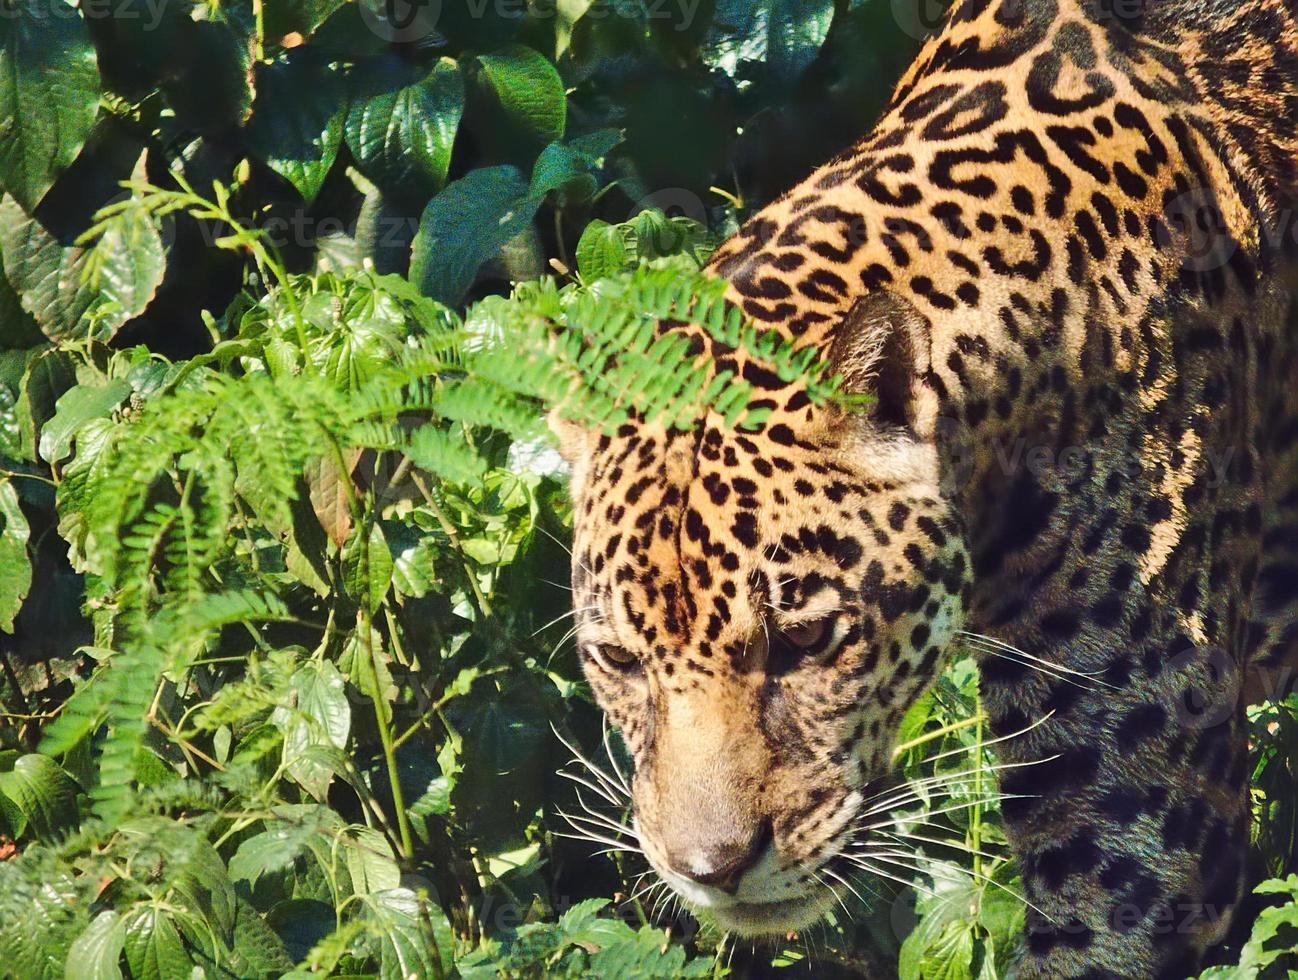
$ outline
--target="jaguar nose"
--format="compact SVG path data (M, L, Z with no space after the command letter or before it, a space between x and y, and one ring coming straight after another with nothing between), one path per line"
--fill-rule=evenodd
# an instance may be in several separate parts
M679 874L697 883L717 888L726 893L734 895L744 874L758 862L774 837L770 819L765 819L745 838L737 838L712 843L705 848L694 847L689 853L669 861L672 868Z

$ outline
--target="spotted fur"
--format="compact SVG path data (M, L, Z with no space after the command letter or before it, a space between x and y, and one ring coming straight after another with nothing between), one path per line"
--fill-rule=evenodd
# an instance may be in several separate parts
M673 887L738 932L786 931L819 917L827 897L815 880L845 844L870 789L886 772L900 717L935 677L958 629L972 629L1096 679L1082 685L999 658L982 662L985 702L998 735L1043 722L1003 747L1008 762L1037 762L1003 778L1004 814L1032 904L1020 977L1186 977L1225 931L1244 882L1248 777L1243 704L1282 674L1298 646L1298 372L1295 358L1293 197L1298 177L1298 27L1282 0L1146 0L1135 19L1081 0L960 0L902 80L874 131L750 220L710 264L751 318L821 350L874 404L857 415L811 405L804 391L723 350L717 364L740 369L774 411L760 432L729 431L715 418L689 433L631 423L614 435L569 437L576 511L574 589L588 679L634 754L637 829L649 858Z

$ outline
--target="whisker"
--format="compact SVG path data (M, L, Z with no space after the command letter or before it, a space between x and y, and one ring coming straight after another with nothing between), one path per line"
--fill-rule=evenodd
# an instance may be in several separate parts
M994 855L973 847L964 842L953 839L945 840L925 836L906 831L896 832L880 831L881 835L896 841L898 845L904 846L906 841L912 841L932 844L960 851L967 854L974 855L993 861L1001 860L1002 856Z
M849 882L840 876L831 868L825 866L822 870L831 877L840 882L861 904L863 908L868 908L869 904ZM850 921L853 916L844 904L844 910L848 915Z
M1015 663L1041 674L1088 691L1094 689L1094 685L1111 686L1099 681L1085 679L1079 680L1074 677L1045 666L1031 662L1002 649L988 647L975 643L969 645L977 652Z
M918 760L917 765L925 765L945 759L949 757L974 751L980 747L984 749L994 745L1003 743L1031 732L1051 719L1055 713L1053 709L1041 718L1023 728L1005 735L943 752L934 756L924 757Z
M1115 686L1098 679L1103 675L1103 671L1082 671L1026 652L997 638L965 630L960 630L956 633L963 638L980 644L990 652L998 650L1027 661L1028 666L1037 666L1045 672L1071 675L1085 678L1102 686L1117 690Z
M598 604L592 604L582 607L575 607L554 618L535 630L531 635L534 637L550 627L570 617L574 617L586 612L590 612L599 608Z
M818 885L825 888L830 892L834 899L842 909L849 922L852 920L852 916L845 902L833 885L823 879L820 872L813 871L813 877ZM824 869L826 873L831 873L828 869Z
M551 728L558 740L574 755L574 759L579 762L588 771L615 797L620 793L617 782L607 773L589 759L575 746L568 741L552 723ZM614 806L621 805L621 801L613 799ZM562 771L561 773L571 778L571 774ZM594 786L589 787L598 792Z
M892 864L903 867L921 874L928 874L934 877L943 877L930 870L910 867L893 858L900 857L909 857L913 859L927 861L943 872L947 880L952 880L952 874L956 877L964 876L972 879L981 880L999 889L1035 911L1051 923L1056 921L1022 895L1009 888L985 874L968 869L938 861L921 854L909 853L885 855L878 852L871 852L871 859L885 860Z
M855 833L860 834L883 830L900 822L911 824L936 826L927 818L1008 799L1034 798L1029 794L998 794L993 797L964 802L935 810L925 810L913 818L909 815L899 814L889 819L856 828Z
M1030 760L1022 762L998 763L993 765L976 767L951 774L943 774L906 783L906 788L924 789L930 786L939 786L944 783L949 783L958 778L963 778L1038 765L1059 758L1060 754L1055 755L1036 760ZM890 801L885 801L861 812L861 816L866 816L884 809L891 809L893 805ZM895 788L890 792L897 792Z
M615 851L643 855L643 851L638 847L586 831L579 834L569 834L559 831L551 831L557 836L570 839L605 845ZM567 814L562 814L566 819Z
M573 553L566 543L559 539L542 525L538 523L533 525L535 529L540 531L561 547L570 558L574 558Z
M602 720L603 734L603 742L606 754L617 778L620 788L626 793L627 797L631 798L630 782L620 767L610 742L609 734L611 729L606 714Z
M637 835L628 827L600 814L587 810L588 815L584 816L579 814L569 815L558 810L569 822L578 821L601 828L605 831L625 835L638 840Z
M932 889L920 883L906 880L894 874L872 865L863 859L849 859L855 864L865 871L878 877L890 880L906 888L913 889L931 897L935 895Z
M587 780L583 777L566 769L561 769L556 772L561 777L585 787L601 796L606 801L615 807L623 807L626 801L608 790Z

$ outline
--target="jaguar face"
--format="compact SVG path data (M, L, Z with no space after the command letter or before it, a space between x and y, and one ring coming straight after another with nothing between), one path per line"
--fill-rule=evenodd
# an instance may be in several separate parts
M802 412L798 426L775 422L756 435L709 424L692 433L645 425L626 425L614 436L586 436L572 449L575 521L573 584L581 659L599 703L620 730L636 763L632 787L635 831L653 868L688 904L709 910L723 929L743 935L788 932L816 921L836 899L822 876L870 823L872 783L889 772L896 731L905 711L937 676L949 641L961 623L970 568L967 549L952 510L939 491L938 461L933 447L899 429L825 409Z

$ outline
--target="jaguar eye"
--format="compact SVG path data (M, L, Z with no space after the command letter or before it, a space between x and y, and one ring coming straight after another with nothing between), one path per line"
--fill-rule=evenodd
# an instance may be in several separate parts
M794 624L772 633L768 672L774 676L781 676L808 662L808 657L817 657L826 652L827 644L832 640L832 617Z
M640 660L633 652L616 645L592 645L586 649L593 660L605 668L625 672L629 672L640 666Z
M827 620L821 619L796 624L782 630L783 637L791 646L804 651L814 648L824 640L828 632L829 624Z

